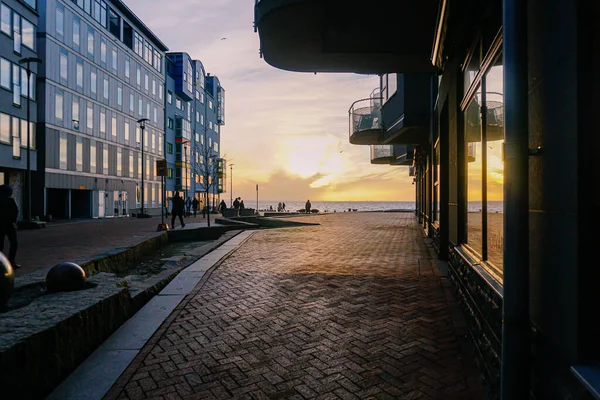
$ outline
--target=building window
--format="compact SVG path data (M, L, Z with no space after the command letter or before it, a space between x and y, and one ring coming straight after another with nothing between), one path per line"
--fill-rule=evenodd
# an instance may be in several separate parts
M92 140L90 140L90 172L93 173L97 173L97 161L96 146L96 142Z
M0 61L0 85L6 89L10 90L11 88L11 62L1 57Z
M171 168L167 168L167 178L172 179L173 177L173 169Z
M129 142L130 138L130 125L128 121L125 121L124 126L124 138L125 142Z
M143 114L143 101L141 95L138 100L138 115L141 117Z
M90 89L92 94L95 95L96 95L97 91L97 75L95 71L91 71L90 81L91 87Z
M108 10L109 20L108 19L109 30L114 36L120 39L120 17L113 9L109 8Z
M112 50L112 67L114 72L117 73L118 67L118 53L116 49L114 47Z
M143 40L141 36L136 32L134 32L134 51L141 57L143 57Z
M87 133L89 134L93 134L94 120L94 110L92 102L88 102L87 105Z
M123 21L123 43L128 47L133 50L133 30L131 26L125 21Z
M126 78L130 78L130 62L129 58L126 58L125 61L125 76Z
M83 60L77 58L76 63L76 83L78 87L82 89L83 87Z
M168 128L173 129L174 124L173 123L173 119L169 117L168 120Z
M13 154L13 158L17 159L21 159L21 153L20 149L21 145L21 139L20 130L21 126L19 119L15 117L12 117L12 134Z
M59 37L64 35L64 7L59 3L57 3L56 13L55 17L55 21L56 27L55 26L56 33Z
M159 84L158 87L158 95L160 100L163 100L163 94L164 86L161 84Z
M106 134L106 110L102 108L100 110L100 132L104 134Z
M107 45L106 41L102 38L101 39L101 63L106 64L107 58Z
M73 45L77 47L77 49L80 45L80 21L77 17L73 17L73 25L72 30L73 30L72 34L73 40Z
M72 115L73 129L75 130L79 130L79 123L80 119L79 110L79 98L74 96L72 100Z
M80 137L76 137L76 171L83 171L83 145L82 138Z
M103 96L107 103L109 96L109 81L107 77L106 76L103 80Z
M117 103L120 109L121 105L122 107L123 97L123 89L120 83L119 82L119 86L117 88Z
M153 119L154 123L155 123L159 122L157 121L158 117L157 108L158 107L154 106L153 111Z
M66 50L62 49L60 49L59 64L60 78L64 80L68 80L68 54Z
M63 94L62 90L57 89L55 95L55 118L58 120L62 121L63 119Z
M11 124L9 115L2 113L0 113L0 141L5 143L10 144L11 140L11 128L10 124Z
M22 44L29 48L29 49L34 50L35 48L35 28L33 24L27 20L22 17Z
M137 65L136 76L136 81L138 86L141 86L141 69L140 65Z
M169 91L167 93L167 102L170 104L172 104L172 93L173 92Z
M95 45L94 40L94 32L95 31L90 28L88 30L88 47L87 45L88 53L88 57L93 60L94 58L94 49Z
M178 98L176 98L176 108L181 109L182 109L182 103L180 99Z
M208 105L209 103L209 109L213 110L211 109L213 109L213 104L212 100L209 100Z
M134 176L134 155L132 150L130 150L129 153L129 165L128 176L133 178Z
M130 104L129 108L131 113L134 113L134 102L135 104L134 94L132 93L130 93Z
M122 176L122 149L121 147L117 147L116 158L116 175L118 176Z
M113 138L116 138L117 136L117 119L115 115L113 115L111 119L111 134Z
M109 152L108 145L107 143L103 143L103 173L104 175L108 175L109 171Z
M66 132L60 132L59 143L59 168L65 170L67 169L68 141Z
M154 78L152 78L152 95L155 96L156 96L156 82Z
M148 73L145 73L145 81L144 86L146 91L150 90L149 89L149 78Z
M9 36L12 36L12 10L7 6L3 3L2 3L0 7L1 21L1 31Z

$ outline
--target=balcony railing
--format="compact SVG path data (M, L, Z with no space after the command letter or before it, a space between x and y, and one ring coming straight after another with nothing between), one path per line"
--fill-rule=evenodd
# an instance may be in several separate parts
M371 164L389 164L393 160L394 156L394 150L392 145L371 145L370 151L371 157Z
M350 143L362 145L371 145L378 144L382 131L381 99L368 98L354 102L350 108L349 112L350 124Z

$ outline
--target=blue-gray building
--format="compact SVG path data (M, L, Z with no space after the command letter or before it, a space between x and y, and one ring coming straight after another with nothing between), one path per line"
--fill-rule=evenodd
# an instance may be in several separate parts
M217 78L206 73L203 65L199 60L194 60L186 53L179 52L166 54L166 142L167 178L166 182L167 198L172 197L174 191L180 191L184 197L197 198L205 205L216 206L220 200L220 194L224 192L225 172L225 163L220 152L220 128L224 123L224 90Z
M18 62L28 58L36 58L38 49L36 37L38 18L37 9L37 0L2 0L0 4L0 164L0 184L12 184L14 191L14 195L21 210L20 219L27 216L28 207L26 206L27 186L27 164L29 163L31 175L35 175L37 168L37 145L34 134L37 117L36 79L38 67L37 63L30 63L32 73L28 79L26 65ZM27 153L28 132L29 136L29 162ZM28 104L30 125L28 130Z
M43 62L40 69L38 94L46 106L38 110L37 138L39 147L45 150L39 157L37 188L38 198L36 209L39 214L56 218L116 217L129 215L139 209L143 198L145 212L160 214L161 198L161 178L156 176L156 161L164 157L165 95L164 58L167 48L121 0L47 0L39 4L40 15L38 45ZM146 118L145 129L137 122Z

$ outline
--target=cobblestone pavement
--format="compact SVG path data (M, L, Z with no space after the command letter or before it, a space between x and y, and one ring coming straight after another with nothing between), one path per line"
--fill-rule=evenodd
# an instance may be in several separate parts
M137 399L413 399L478 400L484 398L471 356L464 344L464 333L459 312L443 282L414 215L407 213L350 213L310 217L321 226L257 231L230 256L208 274L166 320L107 394L104 400Z
M71 222L54 222L48 223L46 228L34 230L24 230L18 231L18 241L19 245L16 260L22 268L15 270L15 276L19 277L56 264L63 261L81 262L89 260L96 255L116 248L133 246L161 233L156 231L157 226L161 221L161 216L146 219L128 218L93 219ZM206 222L201 216L185 218L188 224ZM9 242L5 240L5 251L8 251ZM211 222L216 217L211 213ZM178 222L176 229L180 229ZM170 224L170 219L166 222Z

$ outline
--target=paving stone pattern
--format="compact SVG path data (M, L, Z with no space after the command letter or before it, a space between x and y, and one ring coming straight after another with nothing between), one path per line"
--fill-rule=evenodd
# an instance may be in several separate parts
M310 217L323 225L256 232L196 287L165 322L107 394L104 400L125 399L367 399L483 399L480 382L473 369L471 354L463 349L464 337L455 305L450 302L431 252L412 213L349 213Z

